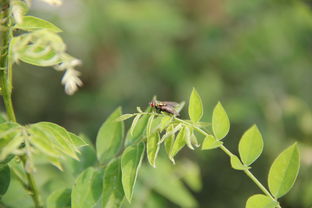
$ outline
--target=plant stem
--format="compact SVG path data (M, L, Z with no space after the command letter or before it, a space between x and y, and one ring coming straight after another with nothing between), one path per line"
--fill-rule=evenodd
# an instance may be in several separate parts
M43 208L43 205L42 205L40 196L36 183L32 174L26 171L25 172L28 183L28 188L31 193L31 196L35 205L35 208ZM26 165L26 161L27 159L25 155L21 156L21 158L25 170Z
M9 88L10 85L8 77L8 72L10 68L11 71L11 67L9 65L9 47L12 34L11 28L10 13L10 0L3 0L0 4L0 59L0 81L1 91L3 98L8 117L10 121L16 121L11 98L11 91Z
M11 18L11 4L10 0L1 0L0 5L0 80L1 92L3 99L4 104L9 121L16 122L16 119L13 106L11 97L12 87L11 81L12 75L12 63L9 59L10 50L9 52L10 42L12 37ZM24 169L25 171L28 183L28 189L31 193L31 196L34 202L35 208L40 208L42 207L38 189L32 174L28 173L25 169L26 161L27 159L25 155L20 157L24 165Z
M260 188L263 193L269 197L274 201L276 201L276 200L270 193L261 183L248 169L245 169L243 170L246 175ZM179 122L183 123L189 126L191 126L200 133L205 136L205 137L209 135L209 134L200 128L188 122L181 119L175 117L175 120ZM223 145L222 146L221 144L220 149L224 152L230 157L234 156L234 154ZM279 204L278 207L280 207Z

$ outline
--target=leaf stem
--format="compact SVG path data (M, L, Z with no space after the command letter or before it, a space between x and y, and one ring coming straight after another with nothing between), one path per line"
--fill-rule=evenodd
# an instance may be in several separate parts
M9 120L14 121L16 121L15 115L14 113L12 101L11 99L10 80L8 76L8 72L10 75L9 68L11 71L11 66L9 66L9 47L12 35L11 23L10 0L3 0L0 4L0 21L1 19L0 28L0 80L1 92L3 97L4 105L6 109Z
M32 174L26 171L25 172L28 183L28 188L31 193L31 196L33 200L35 207L36 208L43 208L43 207L40 196L36 183ZM21 158L25 170L26 165L26 161L27 159L25 155L21 156Z
M1 92L3 99L4 104L9 121L16 122L16 119L13 106L11 97L12 91L12 82L11 84L12 76L12 62L10 59L10 44L12 36L11 13L11 0L2 0L0 3L0 82ZM28 184L28 190L32 193L31 196L34 202L35 208L40 208L44 206L42 206L38 190L33 175L27 172L25 167L27 158L26 159L26 155L20 156L21 160L23 161L25 173L27 178ZM22 182L23 186L26 185Z
M243 170L246 175L260 188L263 193L269 197L274 201L276 201L276 200L270 193L261 183L248 169L245 169ZM200 128L188 122L178 118L174 117L175 120L177 121L185 124L191 126L200 133L205 136L208 136L209 134ZM236 154L234 154L228 149L223 145L222 146L221 144L220 149L224 152L230 157L234 156ZM278 207L280 208L279 204Z

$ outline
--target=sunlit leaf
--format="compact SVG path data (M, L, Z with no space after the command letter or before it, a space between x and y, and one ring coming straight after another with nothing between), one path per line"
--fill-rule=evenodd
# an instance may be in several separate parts
M126 146L128 146L139 141L143 138L144 132L146 128L147 123L150 115L143 115L137 122L137 123L133 129L128 131L126 138ZM146 108L148 109L144 112L150 112L151 110L150 108ZM132 130L132 135L131 133Z
M167 137L164 141L164 144L167 155L169 156L171 149L174 143L175 135L176 134L171 134L171 135ZM169 132L173 130L173 126L172 125L168 127L168 130Z
M239 152L242 162L247 166L253 163L261 154L263 150L263 141L262 136L259 130L256 125L254 125L245 132L240 140L239 145Z
M66 188L62 188L64 189L57 190L51 193L47 199L47 208L70 208L71 206L71 189Z
M136 126L138 122L141 117L141 114L139 114L134 117L136 118L134 118L129 131L130 131L130 135L133 136L133 133Z
M31 144L33 145L44 154L50 156L54 158L58 158L64 155L57 149L56 145L47 134L40 129L34 126L31 126L28 130L31 136Z
M94 208L100 198L102 191L102 187L103 171L97 170L94 168L90 167L81 173L76 180L72 189L71 198L71 206L77 208Z
M116 122L118 122L126 120L134 116L134 114L124 114L120 116L116 119Z
M275 208L278 204L278 202L274 201L269 197L265 195L259 194L257 194L252 196L247 200L245 208Z
M223 139L228 133L230 128L230 122L226 112L223 107L221 103L219 102L215 107L213 111L212 120L212 126L213 132L215 137L219 140Z
M154 115L151 115L148 120L146 130L146 136L149 137L152 131L152 127L154 119Z
M272 194L277 198L279 198L288 193L295 181L298 174L300 165L299 156L299 151L296 143L295 143L283 151L274 161L270 169L268 178L268 182L269 188Z
M160 143L164 142L167 138L173 135L175 135L176 131L177 132L183 127L182 124L179 124L173 128L171 128L171 126L167 128L167 130L165 134L164 134L159 142Z
M121 205L122 201L124 198L124 193L123 189L122 184L121 162L120 159L116 159L111 162L110 162L106 168L104 173L103 184L103 203L102 207L105 208L119 208Z
M155 168L156 166L156 160L158 153L160 145L159 143L160 137L159 133L157 132L147 137L147 157L150 164L152 166Z
M107 119L102 125L99 130L97 135L96 142L96 148L98 160L102 163L104 163L112 159L119 151L122 145L122 143L124 135L124 126L123 122L116 122L115 120L122 114L121 109L122 108L117 108Z
M230 162L233 169L240 170L244 170L249 168L245 166L244 166L238 157L234 155L233 154L230 158Z
M175 155L184 147L186 143L185 142L185 136L186 132L185 128L182 128L178 134L170 151L169 158L173 163L175 163L174 158Z
M185 127L185 142L188 147L192 150L194 150L194 148L192 144L191 131L188 127Z
M15 25L14 27L15 29L19 29L27 31L32 31L40 29L47 29L53 32L59 33L57 32L62 32L62 30L53 24L45 20L41 19L37 17L31 16L24 16L22 22Z
M160 129L162 130L166 128L167 128L167 127L170 123L172 120L172 116L170 116L166 115L162 117L161 121L161 125Z
M40 129L50 140L55 146L58 150L62 152L75 159L79 160L77 154L75 153L79 151L78 150L73 143L71 138L66 129L56 124L49 122L38 122L40 123L32 124L31 127L35 127L38 131Z
M139 144L127 147L123 153L121 159L122 179L123 190L128 201L131 202L133 191L141 164L144 154L144 143L139 143Z
M189 108L188 108L190 119L194 122L199 122L202 117L203 113L203 108L202 101L200 96L196 90L197 89L193 88L190 98L189 103Z
M19 132L15 134L1 150L0 153L0 161L4 160L9 154L14 153L14 151L18 149L23 142L24 140L24 138L21 132Z
M215 137L211 135L207 135L209 136L206 136L202 144L202 148L200 149L205 150L214 149L219 147L224 143L220 141L215 139Z

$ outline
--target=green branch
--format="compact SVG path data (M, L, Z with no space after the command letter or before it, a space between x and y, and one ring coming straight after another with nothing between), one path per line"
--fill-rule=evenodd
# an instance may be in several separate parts
M269 197L274 201L276 201L276 200L270 193L261 183L248 169L244 169L246 170L243 170L246 175L260 188L263 193ZM209 134L200 128L190 123L175 117L175 120L179 122L184 123L186 125L191 126L200 133L205 136L205 137L209 135ZM220 148L225 153L230 157L235 155L223 145L221 145Z
M3 99L4 104L8 118L11 121L16 122L16 119L13 106L11 97L12 87L11 78L12 80L12 63L9 57L10 51L9 52L10 47L10 43L12 36L11 13L11 9L10 0L3 0L0 4L0 64L0 80L1 92ZM26 162L26 155L20 157L23 162L26 175L28 183L27 185L28 189L31 193L31 196L34 202L36 208L40 208L43 207L41 203L39 192L32 174L28 173L25 168ZM24 183L21 184L25 187Z

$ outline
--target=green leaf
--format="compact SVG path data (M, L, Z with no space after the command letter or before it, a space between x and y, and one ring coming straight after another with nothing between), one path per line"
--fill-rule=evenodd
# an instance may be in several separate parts
M143 137L144 132L146 128L149 117L149 115L143 115L138 121L133 130L132 134L131 135L131 130L128 131L126 138L126 146L128 146L141 140ZM151 110L150 108L146 108L148 109L144 112L150 112Z
M228 133L230 128L230 122L226 112L220 102L218 102L213 111L212 120L212 126L213 132L215 137L219 140L223 139Z
M32 52L34 53L30 53L27 51L32 51L31 46L25 46L24 50L19 52L18 54L18 58L22 61L24 62L32 65L45 67L49 66L53 66L58 64L61 63L61 59L60 58L55 51L48 48L46 48L43 46L39 46Z
M183 127L182 124L179 124L173 128L169 127L167 129L166 133L164 134L159 142L160 143L164 142L167 138L173 135L174 136L176 132L177 132Z
M175 163L174 156L184 147L186 143L185 142L185 136L186 132L185 128L182 128L178 134L171 149L169 156L169 159L174 163Z
M166 160L160 157L158 160L158 166L156 169L152 169L146 166L142 167L142 178L145 184L146 184L150 187L155 191L179 206L180 207L186 207L190 208L192 207L196 207L196 201L193 196L190 192L183 184L181 180L175 174L175 170L173 166ZM167 207L166 205L161 207ZM169 207L174 207L173 205Z
M13 157L12 151L16 150L19 146L21 137L21 133L22 129L20 125L14 122L2 122L4 123L0 123L0 158L1 156L0 163L0 167L7 164Z
M121 159L122 179L122 183L125 195L128 201L131 202L133 191L141 164L144 154L144 143L139 143L139 144L127 147L123 153Z
M124 126L123 122L116 122L115 120L122 114L121 109L122 108L117 108L108 118L102 125L99 130L97 135L96 142L96 147L98 160L102 163L104 163L112 159L119 151L122 145L122 143L124 135Z
M75 208L91 208L95 207L97 203L100 198L102 191L102 186L103 172L90 167L81 173L76 180L72 189L71 198L71 206Z
M147 157L150 164L152 166L155 168L156 166L156 160L158 153L160 145L159 143L160 137L159 133L157 132L147 137Z
M297 145L297 143L295 143L282 152L274 161L270 169L268 177L268 182L269 188L272 194L277 198L279 198L286 194L291 188L293 185L295 181L299 171L300 163L299 151Z
M192 130L191 135L191 140L192 146L193 144L196 148L200 147L200 144L199 144L195 134L194 135L194 130Z
M171 122L173 117L172 116L164 115L161 120L161 124L160 129L161 131L165 129L166 127L167 129L167 127L170 123Z
M120 159L116 159L112 161L111 161L106 168L104 173L103 186L103 208L119 208L121 205L124 198L124 193L123 189L122 184L121 162Z
M11 177L10 174L10 169L8 165L5 166L0 169L0 199L1 197L1 196L5 194L8 189L10 182Z
M126 120L134 116L134 114L124 114L120 116L116 119L116 122L118 122Z
M232 155L230 158L231 165L233 169L238 170L242 170L249 169L249 167L243 165L239 158L235 155Z
M47 199L47 208L70 208L71 206L71 189L65 188L52 192Z
M152 131L152 129L154 118L156 116L152 115L151 115L148 120L147 125L146 132L146 136L149 137Z
M189 114L191 121L195 122L199 122L202 117L203 113L203 108L202 101L200 96L196 90L197 89L193 88L189 101L189 109L188 107Z
M175 140L175 134L173 134L169 135L164 141L164 144L167 155L169 156L170 152ZM172 125L168 127L168 130L169 132L173 130L173 128L174 130L173 125Z
M34 127L41 130L48 138L49 136L50 141L54 143L56 148L60 151L73 158L79 160L78 156L77 156L76 152L80 152L79 151L76 147L72 141L71 137L68 133L66 129L56 124L49 122L40 122L31 125L31 128Z
M138 122L141 117L141 114L139 114L134 117L136 118L134 118L129 131L130 131L130 135L133 136L133 133L136 126Z
M62 32L62 30L53 24L45 20L41 19L37 17L31 16L24 16L22 22L15 25L14 27L15 29L19 29L27 31L32 31L40 29L47 29L55 33Z
M206 136L202 144L202 148L200 149L205 150L207 150L214 149L219 147L224 143L220 141L215 139L215 137L211 135L207 135L209 136Z
M81 137L74 134L70 132L67 132L72 142L75 146L79 148L84 146L88 145L85 140Z
M31 138L30 140L32 145L33 145L44 154L54 158L59 158L63 156L63 155L56 146L55 142L51 140L51 139L48 134L45 133L45 132L33 125L32 124L28 130L29 134L30 132Z
M239 152L241 159L244 164L248 166L254 162L261 154L263 150L263 141L262 136L259 130L256 125L254 125L245 132L240 140L239 145Z
M185 127L185 142L188 147L192 150L194 150L194 148L192 144L191 131L188 127Z
M10 139L8 141L5 146L1 149L0 156L0 161L4 160L7 156L14 153L20 146L23 143L24 139L23 135L22 134L19 130L17 130L15 135Z
M275 208L278 204L278 202L274 201L269 197L265 195L259 194L257 194L252 196L247 200L245 208Z
M136 108L139 113L143 113L142 109L138 106Z

